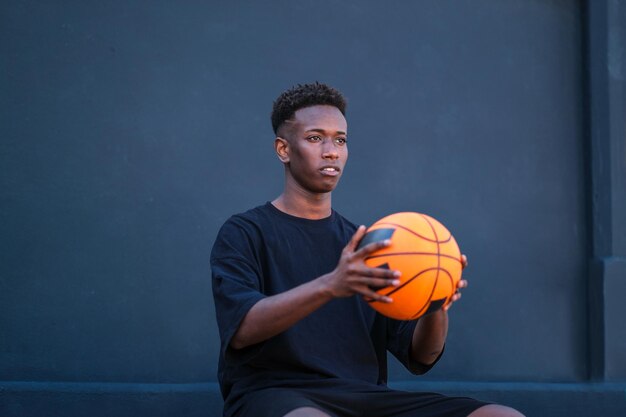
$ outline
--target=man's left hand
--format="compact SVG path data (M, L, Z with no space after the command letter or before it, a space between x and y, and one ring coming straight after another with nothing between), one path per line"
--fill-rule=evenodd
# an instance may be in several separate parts
M461 298L461 294L460 290L467 287L468 285L468 281L463 279L459 280L459 281L457 285L457 289L455 293L452 297L450 303L443 307L443 310L446 311L451 307L453 303L457 301ZM461 255L462 270L466 268L468 264L467 256L465 255Z

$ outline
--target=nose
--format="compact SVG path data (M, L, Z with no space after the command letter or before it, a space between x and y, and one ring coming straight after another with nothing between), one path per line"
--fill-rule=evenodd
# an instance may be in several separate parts
M322 154L322 158L325 159L335 160L339 158L339 153L338 153L336 145L334 144L332 140L325 140L323 145Z

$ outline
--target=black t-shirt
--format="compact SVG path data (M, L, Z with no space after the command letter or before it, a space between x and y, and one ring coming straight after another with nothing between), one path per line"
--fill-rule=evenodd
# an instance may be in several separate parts
M281 293L332 271L337 265L342 250L356 231L356 226L333 210L329 217L317 221L291 216L279 210L269 203L231 217L220 229L211 254L211 263L216 314L221 338L219 381L227 405L244 393L261 388L278 386L285 387L302 380L336 378L366 382L379 385L386 384L386 350L391 351L412 373L422 373L431 368L409 361L410 342L416 322L398 321L386 318L377 313L359 296L334 299L280 334L256 345L238 350L229 347L231 339L249 309L262 298Z

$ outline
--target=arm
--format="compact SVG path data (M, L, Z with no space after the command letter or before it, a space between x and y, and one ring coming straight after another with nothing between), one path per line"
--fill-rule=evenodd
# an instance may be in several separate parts
M413 333L410 352L411 358L414 361L427 366L432 364L439 356L443 349L447 335L448 327L448 317L447 312L442 309L436 312L420 318Z
M414 361L428 366L434 363L443 350L447 336L448 328L448 310L454 302L460 299L461 295L458 291L453 296L451 302L442 309L419 319L413 333L410 351L411 359ZM458 289L467 287L467 280L460 280L458 284ZM467 259L465 255L462 255L462 264L464 269L467 264Z
M347 297L357 294L384 302L390 302L390 299L375 292L370 287L379 288L392 285L398 285L399 272L385 269L371 268L365 265L364 260L371 253L390 245L389 241L372 243L356 251L358 243L365 233L365 227L361 226L344 249L336 268L331 272L285 292L264 298L258 302L249 310L232 339L230 344L231 348L240 349L264 341L284 331L334 298Z

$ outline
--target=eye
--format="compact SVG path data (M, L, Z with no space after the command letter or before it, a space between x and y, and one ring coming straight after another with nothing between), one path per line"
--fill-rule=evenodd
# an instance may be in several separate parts
M341 145L343 145L347 143L347 138L343 137L339 137L335 139L335 142Z
M321 137L317 135L315 135L307 137L307 140L314 142L321 141L322 139Z

